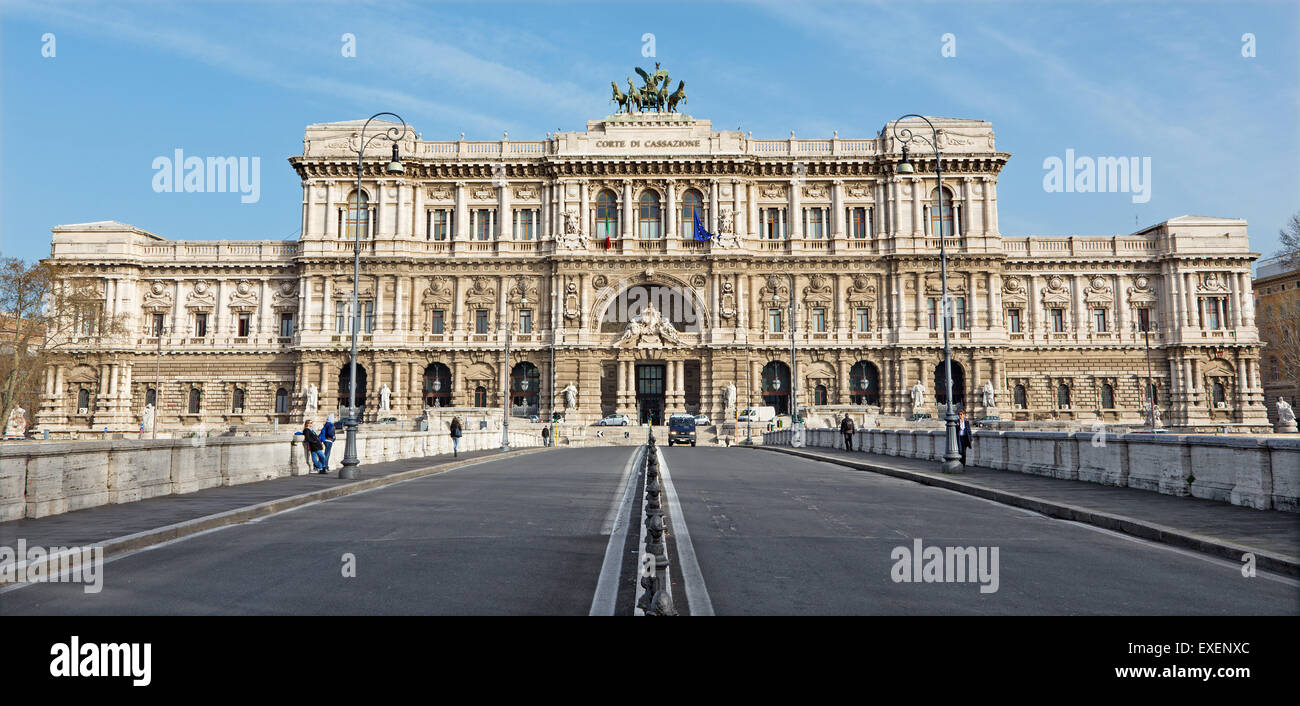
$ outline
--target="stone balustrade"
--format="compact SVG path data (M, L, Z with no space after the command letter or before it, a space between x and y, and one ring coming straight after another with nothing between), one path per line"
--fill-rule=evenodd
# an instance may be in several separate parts
M1173 495L1209 499L1252 508L1300 512L1300 438L1257 436L1215 436L1129 433L1100 435L1095 432L1039 432L978 430L967 458L969 464L994 469L1147 490ZM871 453L941 461L945 450L945 430L868 429L856 432L855 447ZM806 429L805 444L810 447L841 447L844 439L837 429ZM789 445L792 429L763 433L764 445Z
M107 504L115 504L308 473L310 467L299 436L290 433L274 437L216 437L181 439L62 442L21 442L0 444L0 521L47 516ZM364 478L365 464L451 453L451 438L444 432L362 432L358 436L358 455L363 461L361 472ZM461 451L499 448L501 431L465 431L461 443ZM540 435L533 432L510 432L511 445L518 448L541 446ZM340 435L331 454L331 465L337 468L343 456L344 438Z

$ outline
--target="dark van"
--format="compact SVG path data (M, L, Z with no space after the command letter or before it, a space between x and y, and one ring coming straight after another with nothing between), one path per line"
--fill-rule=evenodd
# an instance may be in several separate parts
M694 415L684 414L674 414L669 417L668 424L668 445L689 443L692 447L696 446L696 424Z

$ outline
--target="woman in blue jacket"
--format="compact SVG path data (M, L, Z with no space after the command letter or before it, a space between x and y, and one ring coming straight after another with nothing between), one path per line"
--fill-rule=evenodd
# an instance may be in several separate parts
M334 416L331 412L328 416L320 434L320 438L324 445L324 450L323 454L326 468L328 468L332 446L335 440L335 423Z

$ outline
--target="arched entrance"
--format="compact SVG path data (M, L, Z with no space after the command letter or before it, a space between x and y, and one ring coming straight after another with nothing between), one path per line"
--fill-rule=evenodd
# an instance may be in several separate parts
M350 400L350 365L344 364L341 369L338 378L337 388L338 392L337 407L340 412L345 412L349 406ZM356 369L357 388L356 395L356 402L358 409L358 418L363 417L366 405L367 383L367 374L363 365L357 362Z
M538 367L530 362L525 361L515 365L511 372L510 388L511 392L511 415L516 416L529 416L537 414L539 405L540 375Z
M764 406L773 406L778 415L789 414L790 378L790 369L786 363L779 361L771 361L762 369L761 386Z
M879 372L877 366L868 361L859 361L852 366L849 377L850 391L850 403L856 405L879 405Z
M424 407L452 407L452 383L450 369L446 365L439 362L433 362L426 367L423 374L422 393Z
M964 370L959 362L954 359L951 363L953 400L954 409L963 408L965 403L964 396L965 385ZM947 405L945 365L942 361L935 367L933 379L936 402L941 405Z

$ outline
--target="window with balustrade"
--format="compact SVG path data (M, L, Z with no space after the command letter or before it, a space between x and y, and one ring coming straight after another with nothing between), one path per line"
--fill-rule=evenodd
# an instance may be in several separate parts
M662 237L662 230L660 200L659 195L651 190L646 190L641 195L638 201L638 239L657 239Z
M812 311L812 327L814 332L819 333L825 333L827 329L826 326L826 308L814 308Z
M827 210L825 207L808 207L803 210L804 224L804 237L815 239L822 239L826 238Z
M610 190L602 190L597 197L596 207L595 237L600 240L619 238L619 219L617 198L614 192Z
M854 207L849 209L849 215L850 237L857 239L874 238L873 225L873 209L870 207Z
M1220 330L1226 327L1226 297L1215 296L1213 297L1201 297L1200 302L1200 326L1205 329L1212 330Z
M497 228L495 220L496 214L495 209L475 209L470 211L470 228L473 239L480 241L487 241L494 240Z
M346 228L342 230L346 238L355 239L359 233L361 238L369 238L371 234L371 216L368 195L364 192L359 193L354 191L349 195L346 212L342 216L345 220Z
M697 190L692 188L684 191L681 196L681 202L679 210L679 223L678 232L681 238L690 239L694 238L694 226L696 217L698 217L700 224L707 229L708 225L707 214L704 207L704 203L701 193Z
M537 231L540 212L533 209L513 210L513 236L515 240L526 241L531 241L537 239Z
M955 232L955 209L951 190L944 186L941 200L938 188L932 191L927 209L928 215L927 222L928 230L927 235L934 237L952 237Z
M426 225L426 240L443 241L449 240L453 232L454 210L450 209L432 209L427 212Z
M781 207L768 207L760 209L761 237L771 240L779 240L786 238L786 230L785 209Z

